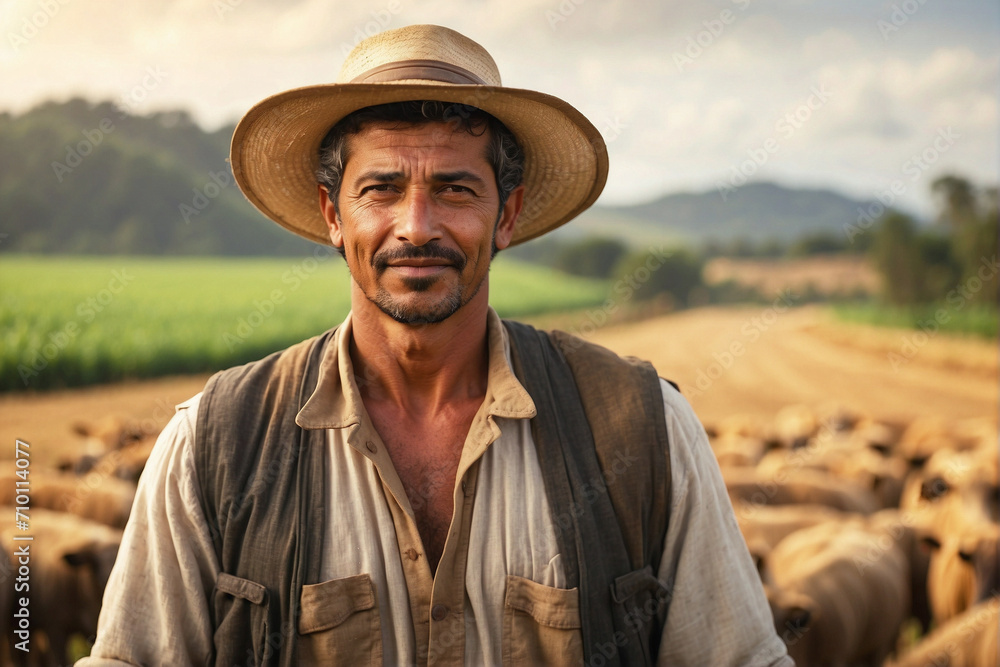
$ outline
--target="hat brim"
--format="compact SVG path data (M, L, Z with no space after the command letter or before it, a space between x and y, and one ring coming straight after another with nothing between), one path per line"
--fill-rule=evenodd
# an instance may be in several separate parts
M326 223L319 210L316 176L320 143L331 127L350 113L364 107L411 100L434 100L471 105L494 115L512 131L525 153L525 202L516 225L511 246L535 238L567 222L593 204L605 186L608 170L607 148L599 132L579 111L560 99L539 92L502 87L411 82L318 85L294 89L267 98L251 108L238 124L233 136L230 157L235 180L249 201L269 218L293 232L318 243L331 245Z

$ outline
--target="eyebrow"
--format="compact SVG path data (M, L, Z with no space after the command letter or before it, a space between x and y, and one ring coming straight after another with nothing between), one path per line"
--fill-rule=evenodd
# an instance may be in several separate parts
M439 172L432 175L435 181L451 183L450 182L470 181L481 185L485 185L485 181L479 176L472 172L464 170L450 172Z
M373 181L380 183L390 183L399 179L403 176L403 172L391 172L377 171L373 170L359 175L355 182Z
M467 181L475 183L485 187L486 183L483 178L472 172L467 170L456 170L458 171L440 172L432 173L432 180L438 182L450 183ZM384 171L374 170L360 174L356 181L359 183L369 181L379 183L391 183L404 177L403 172L397 171L392 171L388 172Z

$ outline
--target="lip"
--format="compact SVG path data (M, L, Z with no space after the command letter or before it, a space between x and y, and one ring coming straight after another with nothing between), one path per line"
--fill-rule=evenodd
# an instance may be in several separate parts
M437 260L436 262L420 261L416 261L394 264L390 264L387 268L392 271L405 277L414 278L424 278L438 275L449 269L453 268L452 265Z

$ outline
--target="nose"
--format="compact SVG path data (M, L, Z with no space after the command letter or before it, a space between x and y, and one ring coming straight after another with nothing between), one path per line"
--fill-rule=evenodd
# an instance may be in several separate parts
M401 204L396 223L395 233L397 240L403 241L416 246L421 246L431 241L440 240L441 236L433 209L431 197L424 190L417 188L412 188L407 193Z

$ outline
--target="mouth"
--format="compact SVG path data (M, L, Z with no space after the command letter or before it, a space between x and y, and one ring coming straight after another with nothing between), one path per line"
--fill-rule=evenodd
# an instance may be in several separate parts
M426 278L438 275L449 269L455 268L451 263L440 259L434 260L429 259L423 260L413 260L398 261L388 264L387 269L403 277L410 278Z
M372 264L378 273L389 272L406 279L426 279L438 277L449 270L461 272L465 265L463 256L454 250L434 244L417 247L411 246L378 253L373 257Z

